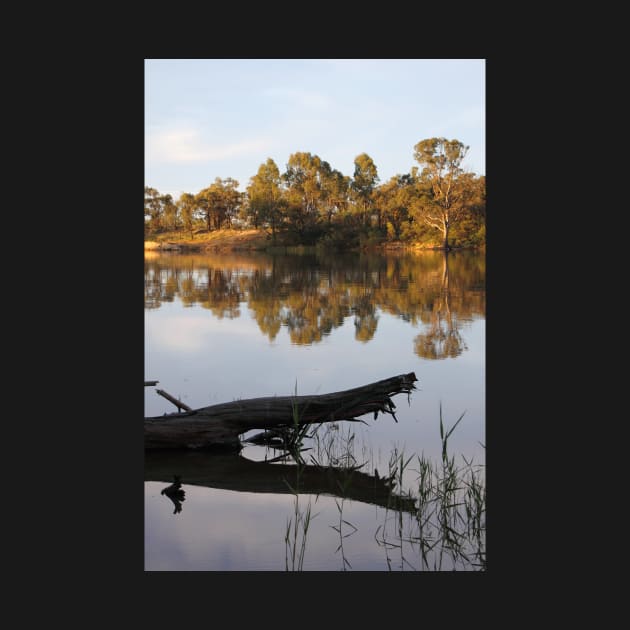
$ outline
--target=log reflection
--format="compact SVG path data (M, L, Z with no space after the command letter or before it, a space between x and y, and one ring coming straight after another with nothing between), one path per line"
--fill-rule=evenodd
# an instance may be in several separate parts
M145 480L170 483L175 475L184 484L242 492L293 494L288 486L297 487L302 494L325 494L407 512L415 512L415 500L394 493L395 481L370 475L357 470L309 465L302 466L298 477L297 465L253 461L237 454L214 454L184 451L146 451L145 456Z

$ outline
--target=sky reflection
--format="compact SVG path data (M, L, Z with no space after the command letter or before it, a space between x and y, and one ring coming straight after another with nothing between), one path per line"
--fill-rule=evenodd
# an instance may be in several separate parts
M353 423L356 459L369 461L368 469L386 472L393 449L439 458L441 450L439 430L440 404L447 429L464 413L464 417L449 441L449 450L484 464L485 424L485 263L480 255L450 256L446 270L442 254L416 257L280 257L236 255L223 260L216 256L155 256L145 261L145 380L157 379L160 387L194 408L238 399L273 395L320 394L343 390L411 371L419 378L409 404L405 395L394 396L398 424L390 416L364 417L366 424ZM160 493L167 483L146 482L146 570L285 570L284 534L293 508L293 496L236 492L185 485L186 497L181 514L173 514L173 504ZM374 533L383 517L377 508L354 501L348 512L361 531L344 540L354 570L387 570L384 550L374 543ZM321 496L313 506L313 535L309 537L305 570L341 569L342 559L335 552L339 537L330 525L339 519L333 498ZM145 387L145 416L174 412L174 406L156 394L155 387ZM417 336L432 333L438 342L419 355ZM442 348L453 330L461 340L460 346ZM339 423L342 431L350 423Z

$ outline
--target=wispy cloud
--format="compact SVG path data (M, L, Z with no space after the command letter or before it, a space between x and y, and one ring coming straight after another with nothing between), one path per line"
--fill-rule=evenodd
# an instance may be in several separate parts
M146 139L146 153L148 159L163 162L200 162L222 160L229 158L246 156L260 153L268 148L269 142L267 138L261 137L238 142L218 144L206 143L198 130L190 128L161 131L149 134Z

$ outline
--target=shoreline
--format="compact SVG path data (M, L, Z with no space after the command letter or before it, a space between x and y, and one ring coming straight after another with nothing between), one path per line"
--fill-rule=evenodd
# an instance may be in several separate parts
M217 252L258 251L272 253L285 253L314 251L321 249L316 245L272 245L269 235L262 231L252 229L248 230L220 230L199 235L197 239L181 238L174 235L164 235L163 240L144 240L144 251L157 253L164 252L186 253L210 251ZM425 243L403 243L398 241L384 243L362 248L355 248L350 251L373 251L392 252L415 251L443 251L443 247ZM451 247L449 251L471 249L482 250L486 247L472 246Z

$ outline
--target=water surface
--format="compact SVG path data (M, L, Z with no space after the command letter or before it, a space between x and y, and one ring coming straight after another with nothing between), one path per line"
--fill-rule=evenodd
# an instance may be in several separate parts
M397 424L391 416L363 416L364 423L324 425L306 456L344 466L343 456L362 466L355 490L337 490L318 478L306 480L297 497L289 491L301 482L288 462L264 464L279 453L262 447L248 446L237 456L221 461L202 456L147 454L145 484L145 570L403 570L470 569L446 558L429 558L430 566L413 545L413 512L392 508L361 491L361 483L376 485L387 473L393 455L424 455L436 461L441 457L439 411L447 428L465 414L448 443L450 453L484 464L485 422L485 258L475 252L425 252L421 254L387 255L145 254L145 378L194 408L241 398L340 391L403 373L416 372L418 389L408 400L405 395L395 396ZM174 412L174 406L147 387L145 391L145 416ZM186 497L178 510L162 491L176 474L181 476ZM417 479L412 460L395 492L413 491ZM307 535L303 537L303 519L310 505L311 513Z

